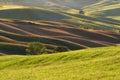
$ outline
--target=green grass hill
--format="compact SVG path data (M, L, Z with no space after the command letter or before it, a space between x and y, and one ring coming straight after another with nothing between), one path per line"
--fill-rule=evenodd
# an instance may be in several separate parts
M120 78L120 67L119 69L120 63L120 46L112 46L114 47L109 47L97 48L89 49L74 51L67 52L63 53L59 53L47 55L33 56L4 56L0 57L0 80L40 80L119 80Z

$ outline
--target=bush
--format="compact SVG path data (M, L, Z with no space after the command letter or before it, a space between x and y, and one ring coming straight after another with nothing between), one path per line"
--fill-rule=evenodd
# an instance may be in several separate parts
M37 55L41 54L46 53L46 49L47 50L45 45L39 42L31 42L30 44L29 42L27 49L26 48L26 53L29 55Z
M59 46L55 48L54 51L55 52L65 52L70 50L68 47L64 46Z

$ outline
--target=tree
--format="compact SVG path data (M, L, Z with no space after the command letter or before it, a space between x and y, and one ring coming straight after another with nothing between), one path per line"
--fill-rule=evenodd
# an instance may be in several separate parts
M37 55L41 54L46 53L46 49L47 50L45 45L39 42L31 42L30 44L29 42L27 49L26 48L26 53L29 55Z
M68 47L64 46L59 46L55 48L54 51L55 52L65 52L70 50Z
M79 13L80 14L84 15L86 13L82 10L80 10Z

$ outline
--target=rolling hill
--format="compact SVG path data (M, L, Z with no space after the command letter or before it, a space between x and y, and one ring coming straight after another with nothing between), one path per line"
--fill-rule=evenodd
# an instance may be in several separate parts
M120 63L120 0L0 0L0 80L120 80L120 67L119 69ZM27 49L30 42L38 42L43 43L46 47L47 52L41 55L26 55L26 47ZM66 47L70 50L67 52L60 52L56 53L55 48L60 47Z
M72 25L59 22L47 21L29 21L11 20L0 20L0 52L8 54L25 54L25 47L26 47L28 42L33 42L38 41L46 44L48 48L48 52L49 51L53 50L56 46L66 46L72 50L76 50L79 49L95 47L106 46L115 45L120 43L120 34L116 32L112 32L112 33L108 31L97 30L87 29L83 29Z
M72 8L78 8L79 9L86 6L97 3L98 2L102 0L84 0L86 1L80 0L33 0L35 1L31 0L20 0L22 1L14 0L0 0L1 4L8 4L17 5L32 6L44 7L51 8L51 9L56 7L56 8L60 7L58 8L62 8L62 6L65 8L69 8L67 7Z
M72 14L64 12L48 9L36 7L21 6L13 5L2 5L0 9L0 18L9 19L27 20L35 21L37 20L41 20L54 21L61 22L69 24L78 26L79 27L92 29L111 30L120 30L120 21L118 20L116 20L108 18L102 18L102 17L100 18L83 15L77 14Z
M120 78L120 67L119 69L120 61L120 46L114 46L112 47L108 47L89 49L81 50L68 52L55 54L46 55L36 56L6 56L0 57L0 80L34 80L32 79L39 80L78 80L119 80Z
M86 1L82 0L33 0L35 1L31 0L24 0L20 1L16 0L0 0L1 5L2 4L9 5L7 4L14 5L19 5L28 6L41 7L53 10L55 10L62 11L67 12L65 11L75 13L75 11L77 15L79 11L80 10L82 9L86 11L86 15L97 17L100 16L100 17L111 18L118 20L120 20L119 16L120 17L119 13L120 15L120 9L119 11L120 7L119 8L120 4L120 0L84 0Z
M101 1L93 5L92 5L88 8L86 8L87 11L89 16L92 16L102 18L110 18L118 20L120 20L119 16L120 18L120 0L101 0Z
M105 46L114 45L120 43L120 35L119 31L120 31L119 10L119 1L103 0L85 0L87 1L80 0L76 0L76 1L72 0L68 1L64 0L63 1L55 0L41 0L41 2L36 0L35 2L29 1L32 3L27 3L28 1L26 0L19 1L13 0L8 0L6 1L0 0L1 4L0 9L0 43L1 51L2 53L11 54L21 54L21 52L23 52L22 54L25 54L25 49L27 45L28 42L38 41L42 42L46 44L48 48L48 52L53 52L52 50L57 46L63 45L66 46L72 50L95 47ZM80 8L81 9L86 12L85 13L84 15L79 14L79 13ZM14 51L10 51L13 50L14 48ZM81 5L78 4L83 4Z

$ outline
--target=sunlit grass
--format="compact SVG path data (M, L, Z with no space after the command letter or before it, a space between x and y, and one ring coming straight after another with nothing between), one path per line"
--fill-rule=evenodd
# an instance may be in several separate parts
M69 52L53 54L49 55L33 56L6 56L0 57L0 79L3 80L35 80L33 79L38 80L118 80L120 79L119 74L120 76L120 67L119 69L120 62L119 64L120 58L120 52L119 47L120 49L119 45L118 47L108 47L91 49L81 50Z
M108 16L108 18L111 18L116 20L120 20L120 16Z
M118 2L107 0L103 0L99 2L95 4L94 4L89 7L85 9L87 17L88 16L90 16L97 17L95 16L99 17L96 15L101 14L99 15L105 14L104 11L113 10L119 8L120 4L119 5L119 0ZM113 13L114 13L114 12L113 11ZM117 13L116 12L116 14L117 14ZM107 16L107 15L106 14L106 16ZM101 17L102 17L102 16L101 15Z
M79 14L79 10L74 9L70 9L66 11L67 13L74 14Z
M26 8L30 8L25 6L12 5L2 5L1 7L0 5L0 10L13 9L17 9Z

